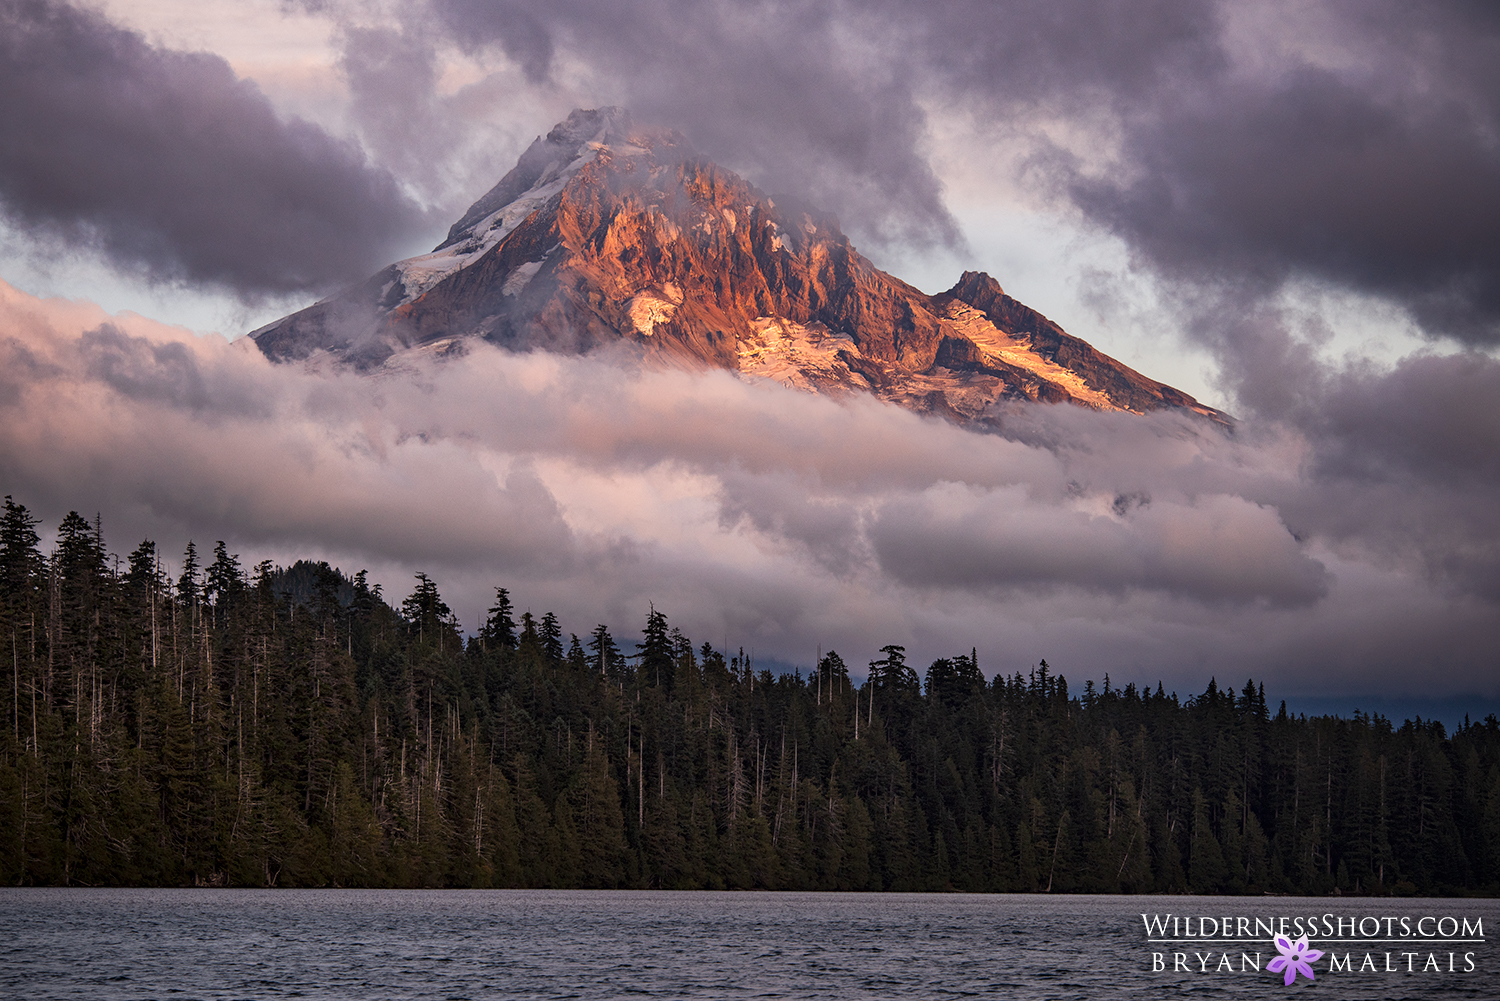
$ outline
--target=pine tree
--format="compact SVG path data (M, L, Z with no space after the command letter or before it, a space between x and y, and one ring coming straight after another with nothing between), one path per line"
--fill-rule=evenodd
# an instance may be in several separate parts
M541 622L540 634L543 654L549 664L556 666L562 662L564 655L562 643L562 631L558 618L552 611L545 613Z
M23 505L16 504L10 495L4 497L4 513L0 520L0 603L10 605L19 597L28 594L43 571L43 559L39 550L40 538L34 528L40 523Z
M537 788L535 774L526 755L518 754L512 761L512 773L515 777L518 877L519 884L528 887L562 887L569 873L558 873L563 854L560 836L551 815Z
M1500 879L1500 720L1447 729L1433 721L1269 715L1263 685L1209 689L1186 702L1157 689L1084 685L1078 698L1049 666L984 683L975 651L933 661L922 692L900 646L887 645L858 693L837 653L821 654L812 677L755 670L748 657L698 647L649 604L634 672L603 625L565 647L558 617L525 614L512 652L478 640L461 648L451 612L426 574L397 610L362 571L351 579L324 562L258 563L250 584L222 541L205 572L190 548L176 602L152 542L141 542L121 575L109 562L100 524L71 512L44 560L32 515L9 498L0 521L0 649L10 680L0 751L0 879L12 883L276 885L786 887L1132 892L1497 892ZM490 627L502 634L508 613L497 600Z
M600 675L615 678L623 677L624 663L607 627L601 623L592 631L588 647L592 654L591 662L594 670Z
M683 834L677 800L675 785L669 791L664 777L647 799L645 828L641 835L647 886L660 889L688 889L694 887L686 840ZM665 770L665 762L659 762L659 769Z
M656 610L653 603L650 607L640 647L639 675L643 683L658 687L665 685L670 688L673 678L672 646L670 640L667 620L664 614Z
M39 550L40 537L34 529L39 523L23 505L16 504L7 494L0 522L0 650L4 650L8 693L5 708L9 724L4 730L16 753L28 746L36 753L35 738L23 735L23 690L30 689L32 703L37 686L36 642L38 617L44 610L42 606L45 562ZM23 801L29 792L33 765L18 765L14 771L0 773L0 781L15 784L10 792L0 792L12 806L11 822L25 825L28 815ZM47 636L43 617L43 639Z
M213 605L215 622L242 596L246 588L246 581L237 555L229 554L224 540L218 540L214 550L214 560L206 570L202 593L203 599Z
M508 589L498 586L495 590L495 604L489 608L487 618L481 630L481 638L487 647L500 651L514 650L517 644L516 625L513 616L514 609Z
M199 563L195 544L190 540L184 553L182 571L177 582L176 590L179 601L183 607L196 612L200 597Z
M444 628L451 627L451 609L441 598L436 583L424 573L418 572L415 576L417 584L412 593L403 602L401 608L402 614L409 627L416 632L419 642L441 642Z
M581 675L589 669L589 660L577 634L570 634L570 643L567 655L567 663L570 669L577 675Z

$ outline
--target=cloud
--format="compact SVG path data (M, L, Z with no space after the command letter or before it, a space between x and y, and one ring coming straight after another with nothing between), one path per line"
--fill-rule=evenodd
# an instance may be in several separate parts
M586 0L492 3L475 0L433 0L447 36L472 53L494 47L519 64L535 84L572 74L604 104L628 105L637 120L682 129L702 152L743 172L775 195L795 196L850 218L857 232L869 240L956 244L959 229L943 204L940 184L923 151L927 121L913 94L904 52L875 45L839 7L808 2L742 4L672 0L636 5L615 5Z
M912 584L1004 590L1026 587L1061 585L1116 593L1155 589L1205 602L1262 600L1274 605L1308 605L1326 596L1329 582L1326 568L1300 548L1273 510L1237 497L1208 494L1191 503L1133 502L1122 494L1109 512L1059 512L1054 506L1033 504L1022 490L985 491L953 487L883 506L870 529L881 567L894 578Z
M1317 394L1288 416L1317 447L1308 475L1321 485L1324 505L1304 510L1306 498L1288 504L1288 517L1335 541L1420 560L1432 577L1492 601L1500 601L1500 367L1498 360L1479 352L1447 356L1417 355L1388 370L1356 364L1326 373Z
M219 379L219 385L212 385L190 344L175 340L159 342L128 334L112 323L104 323L82 333L77 344L78 357L87 376L102 383L114 392L131 400L165 404L175 410L191 412L200 419L214 423L223 418L260 412L259 400L243 392L244 386L231 379Z
M839 214L849 231L878 244L960 243L933 163L928 108L963 117L993 143L988 171L1020 169L1036 195L1062 202L1126 242L1140 264L1170 281L1212 286L1228 281L1270 295L1290 281L1324 283L1401 305L1429 336L1480 346L1500 343L1500 252L1492 236L1500 222L1500 17L1483 4L1367 4L1123 3L1095 0L997 6L975 0L880 0L855 6L796 0L743 4L673 0L624 6L587 0L432 1L436 29L470 53L504 52L533 82L568 85L685 131L698 147L767 188L806 198Z
M1500 600L1489 588L1500 555L1475 544L1476 521L1452 530L1395 531L1466 508L1474 519L1496 493L1492 473L1432 465L1419 420L1338 408L1351 448L1360 434L1391 443L1381 461L1352 469L1291 424L1245 423L1233 436L1180 416L1101 414L1070 406L1024 408L1001 415L1003 434L979 434L860 397L837 401L719 372L664 371L600 356L513 355L479 343L457 360L411 351L372 377L321 364L272 366L247 341L226 342L75 302L36 299L0 285L0 488L55 522L68 508L102 512L108 540L122 552L147 534L172 553L188 540L227 539L246 559L324 557L348 569L367 567L399 598L416 569L433 574L464 623L472 623L498 584L510 587L523 608L556 611L571 632L602 621L631 636L651 600L691 636L800 664L833 645L855 663L887 642L904 642L918 661L977 646L987 670L1021 670L1043 656L1069 673L1201 687L1204 674L1259 677L1303 691L1400 689L1416 662L1442 669L1437 686L1452 692L1494 689L1491 660ZM1348 517L1354 480L1393 508L1385 518ZM1480 427L1462 454L1485 456L1489 432ZM1423 474L1441 483L1428 493L1408 489ZM1464 384L1488 394L1487 369Z
M1436 685L1492 692L1500 576L1500 366L1496 361L1497 20L1486 5L1057 2L997 6L972 0L736 3L431 0L388 19L378 3L310 4L337 20L353 120L380 166L312 125L278 118L264 97L214 56L167 51L76 7L0 0L0 202L9 221L39 236L98 248L118 265L158 280L213 284L246 297L317 288L374 271L420 217L398 183L436 200L476 161L475 122L500 132L578 94L684 130L699 148L762 185L835 210L858 239L921 247L958 242L931 146L931 116L969 123L989 146L975 172L1016 170L1033 197L1120 239L1185 331L1213 351L1242 422L1231 437L1174 416L1103 415L1065 406L1002 413L1000 434L979 435L859 398L839 403L715 373L657 372L607 357L510 356L485 347L447 364L415 352L378 377L269 364L250 347L0 288L0 485L53 520L71 507L100 511L116 547L149 533L168 547L224 536L251 557L327 556L404 589L414 568L434 573L467 623L497 583L581 631L600 619L627 633L652 599L692 635L806 663L820 643L858 658L887 641L907 642L917 660L979 645L986 668L1019 669L1043 655L1069 672L1150 680L1250 674L1327 692ZM1316 317L1287 304L1288 291L1313 288L1391 303L1451 353L1419 352L1389 364L1324 360ZM455 48L490 76L452 91Z
M1122 238L1145 269L1171 283L1273 294L1290 283L1322 283L1399 304L1429 336L1483 347L1500 341L1500 263L1492 236L1499 218L1500 19L1485 5L1191 3L1084 0L996 6L976 0L880 0L854 5L796 0L661 0L628 6L588 0L432 0L396 10L362 0L304 0L303 7L336 20L352 119L383 167L305 122L279 120L263 96L215 57L164 50L81 9L41 0L4 0L0 80L12 98L0 112L5 134L26 137L0 153L0 196L10 221L35 233L102 248L117 263L165 280L212 283L244 295L315 290L374 271L421 222L386 168L431 200L448 203L472 174L473 197L505 169L489 153L525 139L513 130L562 100L629 105L639 119L682 128L700 149L763 186L835 211L861 242L900 251L962 242L935 165L930 115L962 118L988 142L978 174L1019 171L1033 193ZM457 49L474 58L457 91L443 78Z
M974 117L1016 121L1004 134L1028 150L1017 158L1034 182L1126 242L1138 263L1168 281L1215 289L1229 286L1270 295L1292 282L1327 285L1398 304L1428 336L1482 347L1500 343L1500 152L1500 15L1492 5L1465 3L1276 4L1203 2L1156 5L1077 3L1035 5L994 17L976 17L966 2L887 7L901 37L917 40L918 78L956 102L984 109Z
M431 172L452 141L448 119L438 113L437 89L438 77L437 54L433 43L417 28L349 24L342 29L340 68L349 85L354 116L364 127L365 139L381 162L407 177Z
M1123 164L1103 176L1082 176L1071 185L1072 198L1088 215L1126 240L1136 255L1169 278L1208 284L1231 281L1275 289L1291 280L1318 281L1383 298L1404 306L1428 334L1477 345L1500 345L1500 247L1492 236L1500 225L1500 151L1494 139L1500 120L1494 107L1471 107L1456 97L1413 90L1391 95L1373 92L1367 83L1327 69L1299 67L1278 78L1223 82L1206 92L1171 94L1130 125L1122 152Z
M539 89L561 86L605 104L626 104L638 119L680 128L704 153L745 174L775 196L795 196L834 212L862 242L883 247L961 247L962 240L932 162L929 107L1005 124L1010 140L1031 141L1024 126L1038 116L1096 116L1100 107L1110 110L1148 99L1166 80L1208 74L1225 60L1217 39L1221 17L1213 4L1098 0L996 6L979 0L937 0L921 4L884 0L853 5L799 0L764 0L746 5L725 0L660 0L624 6L589 0L506 0L430 0L435 28L470 55L503 54Z
M87 10L48 0L0 0L0 151L0 210L11 224L41 239L97 250L119 268L155 280L213 285L251 301L272 294L319 292L366 275L386 262L423 218L387 171L370 165L359 148L299 119L280 119L265 96L215 55L165 50Z

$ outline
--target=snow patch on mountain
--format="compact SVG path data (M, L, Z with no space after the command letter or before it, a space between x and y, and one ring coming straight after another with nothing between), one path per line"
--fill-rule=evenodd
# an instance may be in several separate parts
M941 313L991 360L1029 371L1041 379L1062 387L1079 403L1104 411L1129 410L1112 401L1106 394L1092 388L1076 373L1037 353L1028 339L1015 337L996 327L983 312L966 303L956 300L947 304Z
M647 151L623 138L630 126L629 114L615 107L592 111L575 111L568 119L532 143L514 170L473 205L441 246L431 252L392 264L401 288L400 297L383 297L382 305L389 310L412 301L454 273L480 260L535 212L544 209L580 170L603 154L622 156L641 155Z
M845 333L832 331L820 322L806 326L782 317L758 317L751 323L753 335L740 338L738 346L739 373L743 376L767 378L788 387L809 392L838 393L850 385L868 389L870 384L859 373L852 371L842 356L858 356L861 352L852 337Z
M629 300L626 307L626 313L636 332L644 336L652 336L657 325L669 322L684 298L680 288L668 282L660 291L660 295L650 290L640 292Z
M412 301L458 270L474 263L502 241L534 212L545 207L549 200L558 195L577 171L596 157L602 145L592 144L585 147L584 153L566 165L559 165L529 190L483 219L474 227L473 234L463 241L434 252L397 262L394 266L400 274L406 294L391 307Z
M521 264L515 268L502 284L501 293L505 296L515 296L521 293L540 270L544 261L534 261Z

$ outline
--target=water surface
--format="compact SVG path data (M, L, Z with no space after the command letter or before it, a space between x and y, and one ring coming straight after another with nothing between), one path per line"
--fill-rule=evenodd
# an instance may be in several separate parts
M1271 998L1309 989L1329 998L1498 998L1496 957L1490 942L1440 947L1440 973L1326 973L1326 960L1315 965L1319 979L1289 988L1266 970L1215 971L1224 951L1242 968L1241 952L1260 953L1262 965L1277 953L1268 942L1149 944L1141 913L1204 915L1467 915L1494 929L1496 901L1350 901L1255 898L575 891L163 890L0 889L0 991L5 997L118 999L363 998L416 999L547 998L902 998ZM1408 945L1359 942L1328 946L1362 957L1416 948ZM1171 956L1185 948L1194 972L1173 971ZM1463 974L1463 949L1473 952L1476 971ZM1446 973L1447 953L1456 949L1459 973ZM1164 971L1153 971L1155 951L1166 955Z

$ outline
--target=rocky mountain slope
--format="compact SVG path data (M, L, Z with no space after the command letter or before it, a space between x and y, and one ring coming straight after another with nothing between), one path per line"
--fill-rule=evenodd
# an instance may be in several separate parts
M741 178L698 155L676 131L635 128L620 108L576 111L527 150L513 170L471 207L434 252L393 264L363 283L252 333L270 358L293 361L323 350L361 367L378 366L399 349L420 345L451 352L476 337L516 350L582 352L624 340L665 364L726 368L821 393L867 392L915 410L940 413L963 422L981 418L998 401L1023 399L1136 412L1178 407L1223 423L1226 416L1109 358L1010 296L986 273L967 272L951 290L931 296L876 268L853 248L831 215L768 197Z

